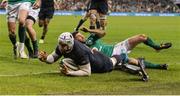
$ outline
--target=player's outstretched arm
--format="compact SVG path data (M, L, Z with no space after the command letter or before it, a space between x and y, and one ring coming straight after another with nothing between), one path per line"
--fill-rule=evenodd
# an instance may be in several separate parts
M46 61L48 54L44 51L39 51L38 54L38 59L43 62L47 62Z
M61 57L55 53L55 51L48 55L45 51L39 51L38 57L40 61L45 62L49 64L51 64L57 61L57 60Z

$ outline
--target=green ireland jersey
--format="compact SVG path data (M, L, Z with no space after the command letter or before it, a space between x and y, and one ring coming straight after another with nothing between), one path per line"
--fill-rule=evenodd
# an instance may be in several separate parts
M85 43L88 47L93 48L99 49L97 50L109 57L111 57L114 47L114 45L104 44L100 41L102 40L99 40L99 36L98 38L95 34L91 34L87 39Z
M9 5L10 4L14 4L22 2L29 2L33 3L37 0L8 0Z

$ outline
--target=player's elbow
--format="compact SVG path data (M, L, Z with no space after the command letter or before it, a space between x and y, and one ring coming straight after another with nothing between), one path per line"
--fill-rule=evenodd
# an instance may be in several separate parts
M106 34L105 30L104 32L103 30L99 35L100 38L104 37Z
M91 67L89 62L88 64L80 66L79 65L80 69L81 70L82 70L84 74L84 76L90 76L91 74Z
M106 34L106 32L100 29L98 29L102 31L98 33L100 34L96 34L101 38L104 37Z
M106 33L104 30L102 33L102 37L103 37L107 34Z
M91 76L91 72L85 72L87 73L86 76Z

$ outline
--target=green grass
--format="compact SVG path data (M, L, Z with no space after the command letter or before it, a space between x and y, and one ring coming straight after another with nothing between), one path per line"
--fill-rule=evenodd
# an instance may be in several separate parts
M158 53L152 49L142 44L138 46L132 52L129 56L136 57L146 57L146 60L159 63L169 63L169 70L160 70L146 69L150 77L149 82L141 82L139 77L126 73L118 71L114 71L110 73L100 74L93 74L89 77L67 77L55 71L58 71L58 62L52 65L48 65L41 62L37 60L26 60L20 59L14 60L12 53L12 46L8 38L7 26L6 23L5 16L1 14L0 19L0 83L0 93L1 95L5 94L9 95L10 94L43 94L90 94L127 94L125 95L134 94L144 94L148 95L161 94L175 95L180 94L180 17L109 17L108 22L107 35L102 39L108 43L113 43L118 42L136 34L146 34L151 37L155 41L159 43L169 41L173 43L173 47L167 50L164 50ZM50 24L48 33L46 39L46 43L39 45L41 50L46 50L49 54L54 49L57 43L57 38L60 33L64 31L72 31L75 27L80 17L68 16L55 16ZM41 30L36 24L35 29L37 30L38 38L40 38ZM88 26L88 23L84 24ZM42 74L35 74L40 73Z

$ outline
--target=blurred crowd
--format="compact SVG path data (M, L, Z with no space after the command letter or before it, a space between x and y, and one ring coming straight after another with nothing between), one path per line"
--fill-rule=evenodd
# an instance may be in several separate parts
M108 2L109 8L111 12L151 12L168 13L175 13L180 12L179 8L173 3L173 0L108 0ZM86 1L88 0L57 0L57 5L58 10L67 11L81 11L86 10L87 6L87 2Z
M179 10L177 6L175 5L173 1L169 0L113 0L112 5L112 11L119 12L153 12L166 13L170 13L179 12Z
M60 10L67 11L65 10L74 11L80 11L85 10L87 6L86 6L85 2L86 4L86 0L57 0L58 9Z

